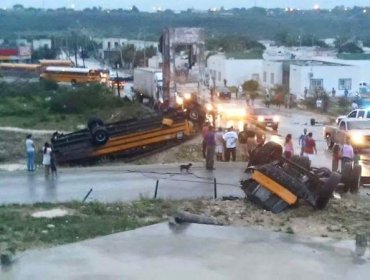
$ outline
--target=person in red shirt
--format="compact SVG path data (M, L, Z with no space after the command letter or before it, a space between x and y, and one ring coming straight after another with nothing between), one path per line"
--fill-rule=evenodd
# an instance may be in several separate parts
M311 161L312 159L314 154L317 154L316 144L314 139L313 138L312 139L313 135L312 132L308 133L305 143L304 152L304 156L310 157L309 158Z

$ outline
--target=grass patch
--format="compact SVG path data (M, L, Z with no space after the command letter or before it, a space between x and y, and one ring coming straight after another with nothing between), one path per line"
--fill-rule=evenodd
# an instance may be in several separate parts
M113 203L107 204L96 202L84 204L78 202L74 202L56 205L47 203L36 204L32 206L17 205L5 206L0 206L0 251L22 251L31 248L45 247L74 242L115 233L134 229L163 221L168 215L175 211L178 202L158 200L143 200L145 199L130 203ZM33 218L31 214L38 211L48 210L56 207L66 209L72 214L64 217L46 218Z
M370 54L366 53L341 53L337 55L337 58L347 60L370 60Z
M46 87L41 83L8 83L0 82L0 126L15 126L25 128L36 128L59 130L75 130L78 125L85 125L87 121L90 117L98 117L106 121L116 121L126 119L133 117L143 117L152 114L137 103L133 103L113 95L110 89L100 85L83 86L75 88L65 87L60 87L53 89Z

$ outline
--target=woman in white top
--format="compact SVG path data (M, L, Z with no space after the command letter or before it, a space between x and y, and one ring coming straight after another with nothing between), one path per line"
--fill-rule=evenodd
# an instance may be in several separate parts
M45 176L48 177L50 172L51 159L51 155L52 151L51 146L47 141L44 145L43 150L43 162L42 162L44 166L45 170Z

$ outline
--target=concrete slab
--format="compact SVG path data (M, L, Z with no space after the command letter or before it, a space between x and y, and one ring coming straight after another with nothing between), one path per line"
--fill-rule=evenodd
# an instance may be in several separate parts
M43 172L31 173L21 172L0 172L0 204L10 204L15 203L30 204L38 202L65 202L73 200L82 200L88 191L93 188L88 201L95 200L103 202L128 201L136 200L142 197L153 198L156 180L159 180L158 198L171 199L213 198L213 182L216 177L218 186L218 193L220 197L230 195L244 197L244 193L240 189L240 179L244 176L245 164L240 162L236 163L228 163L216 163L216 171L207 171L201 163L193 165L191 173L180 172L179 164L165 165L160 164L154 165L105 167L60 169L58 178L44 178Z
M49 249L28 251L18 256L14 265L0 272L0 279L105 279L162 279L193 279L210 279L215 280L228 279L282 279L286 280L325 279L367 279L370 272L370 262L368 258L361 261L356 260L353 253L354 241L337 241L319 238L315 239L304 238L293 235L261 231L247 228L224 227L190 224L183 231L173 232L167 224L163 223L131 231Z

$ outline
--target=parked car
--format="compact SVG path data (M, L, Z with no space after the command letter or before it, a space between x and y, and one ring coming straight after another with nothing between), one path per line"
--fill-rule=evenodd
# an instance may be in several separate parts
M275 131L277 130L279 125L280 117L277 115L272 114L267 108L259 107L251 107L253 108L248 108L247 115L247 119L251 121L257 125L258 126L263 128L270 127Z
M218 89L217 92L217 96L219 99L226 100L230 100L231 98L231 93L229 89L225 87Z
M125 84L125 78L121 77L119 77L111 76L108 81L108 86L113 88L114 87L116 88L117 87L117 83L119 84L119 88L122 89L124 88Z

